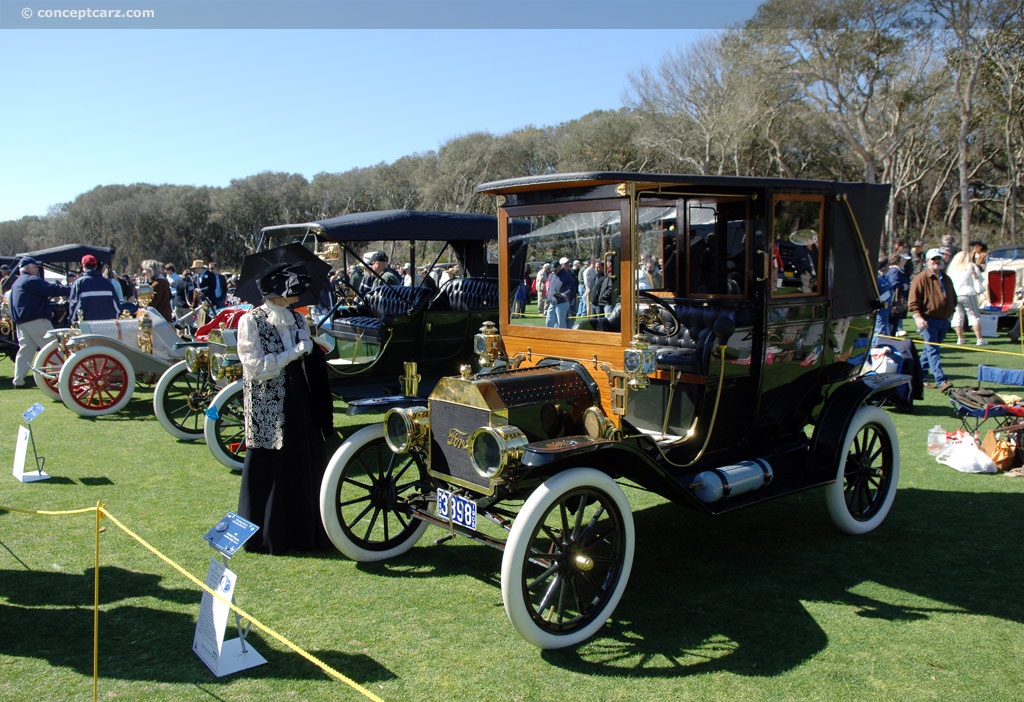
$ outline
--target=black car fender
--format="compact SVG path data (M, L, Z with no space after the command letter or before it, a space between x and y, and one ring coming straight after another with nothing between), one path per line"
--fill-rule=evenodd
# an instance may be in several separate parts
M640 484L651 483L651 477L664 475L664 469L651 456L636 445L607 439L596 439L585 436L568 436L533 442L526 447L521 464L534 476L540 475L549 476L573 467L591 467L606 473L614 479L625 477Z
M828 397L816 423L811 442L809 458L809 467L814 474L820 472L822 479L834 479L839 462L844 437L856 412L874 396L911 382L911 376L902 374L869 374L854 379L842 385Z

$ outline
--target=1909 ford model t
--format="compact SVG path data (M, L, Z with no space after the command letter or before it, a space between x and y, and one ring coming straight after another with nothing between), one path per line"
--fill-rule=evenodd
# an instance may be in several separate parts
M889 186L816 181L610 173L537 176L485 184L478 191L497 196L502 263L500 329L486 326L475 340L482 370L440 380L424 406L391 409L382 423L356 432L332 457L321 491L321 517L336 547L354 560L386 559L410 549L430 523L503 550L500 585L507 615L520 635L544 649L573 645L593 635L613 613L630 575L635 541L631 509L617 480L624 480L706 513L717 514L822 485L829 513L840 530L859 535L880 526L893 504L899 473L899 445L893 422L877 405L907 377L860 375L878 301L873 262L878 250ZM613 294L575 318L574 329L551 328L509 309L528 260L595 259L603 265ZM649 289L638 289L642 260L661 259L659 276L644 277Z

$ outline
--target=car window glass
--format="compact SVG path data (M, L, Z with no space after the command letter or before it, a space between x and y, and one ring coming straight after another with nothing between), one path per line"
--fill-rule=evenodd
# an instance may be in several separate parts
M509 324L545 327L546 290L551 276L557 273L562 258L580 262L580 268L571 272L577 281L572 287L570 308L573 313L573 322L579 329L617 332L618 314L614 312L620 301L620 270L605 271L605 261L620 261L621 231L620 209L609 210L524 214L518 212L514 215L516 226L508 235L509 289L512 298ZM601 264L600 279L589 292L581 289L586 268L592 264L596 272L599 260Z
M772 296L779 296L821 293L821 269L822 265L820 237L824 200L818 196L780 195L775 198L773 206L773 249L771 258L773 283Z
M745 198L715 197L685 197L674 202L648 201L641 204L638 217L640 259L637 268L637 284L640 289L665 290L677 296L741 296L746 294L748 210Z
M637 260L636 280L637 288L643 290L675 290L677 261L675 256L677 231L677 209L674 203L665 205L647 206L640 207L638 213L638 244L640 255Z
M701 199L685 201L685 215L687 238L687 269L686 286L687 294L693 296L738 296L746 294L747 249L746 245L747 225L746 203L741 199Z

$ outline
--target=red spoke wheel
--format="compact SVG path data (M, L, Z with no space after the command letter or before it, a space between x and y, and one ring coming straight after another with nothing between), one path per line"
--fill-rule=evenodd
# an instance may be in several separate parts
M58 385L61 399L68 408L85 418L114 413L123 408L131 398L135 382L134 372L129 361L121 352L109 347L93 346L74 353L66 360L59 374Z
M33 364L33 374L37 387L49 398L53 400L61 400L58 384L59 374L66 360L66 356L57 339L53 339L44 345L36 355Z

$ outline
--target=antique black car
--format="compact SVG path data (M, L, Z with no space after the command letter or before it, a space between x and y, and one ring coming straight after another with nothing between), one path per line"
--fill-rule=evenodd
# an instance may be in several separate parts
M357 212L321 221L267 227L262 231L263 239L276 243L298 241L332 262L340 274L329 309L311 313L315 333L332 348L327 358L332 391L349 404L349 413L380 412L394 406L420 404L441 377L458 372L459 366L473 360L473 335L485 321L498 321L497 220L489 215L408 210ZM233 331L217 334L208 356L218 385L206 411L203 431L210 450L220 462L235 470L241 470L245 451L240 369L233 347ZM397 269L408 261L412 285L371 285L379 277L366 262L367 253L383 249ZM181 392L171 394L172 412L194 413L201 403L196 401L196 381L191 374L180 376ZM356 270L364 281L358 282L351 276Z
M613 613L631 572L635 540L630 506L618 481L626 481L712 516L821 485L832 520L844 533L861 534L880 526L892 506L899 475L899 446L893 422L878 404L905 376L861 375L878 301L874 269L889 186L812 181L603 172L548 175L483 184L478 191L497 197L502 272L500 325L487 325L475 339L479 368L440 380L424 405L390 409L383 424L366 427L349 438L332 458L321 489L321 517L336 547L352 559L371 561L393 557L410 549L430 524L503 550L501 588L507 616L521 636L544 649L573 645L593 635ZM509 313L529 260L600 262L607 294L603 302L571 303L569 328L551 327L528 307L521 313Z

